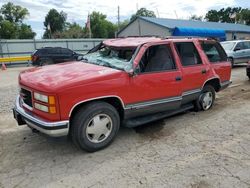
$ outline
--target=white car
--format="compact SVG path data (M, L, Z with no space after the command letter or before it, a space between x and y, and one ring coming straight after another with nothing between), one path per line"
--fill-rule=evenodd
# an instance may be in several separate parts
M235 64L242 63L248 63L246 62L250 61L250 40L236 40L234 41L229 41L221 42L222 47L223 47L227 54L229 60L231 61L233 67Z

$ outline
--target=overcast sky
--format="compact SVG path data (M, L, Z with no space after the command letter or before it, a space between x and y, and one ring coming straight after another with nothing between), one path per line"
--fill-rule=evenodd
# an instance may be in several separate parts
M25 22L31 25L33 30L37 33L36 38L40 39L44 31L43 21L47 13L51 8L55 8L59 11L63 11L67 13L68 19L67 21L72 22L74 21L78 23L83 27L87 18L88 12L97 11L101 12L107 15L108 19L113 22L117 22L117 7L120 6L120 15L122 21L128 18L135 13L138 5L138 8L144 7L155 12L158 17L167 18L171 18L188 19L192 14L200 15L204 16L208 10L213 9L219 9L224 7L233 6L239 6L245 8L250 8L250 0L170 0L172 1L166 0L12 0L13 3L25 7L30 11L30 15ZM0 6L10 1L6 0L1 0Z

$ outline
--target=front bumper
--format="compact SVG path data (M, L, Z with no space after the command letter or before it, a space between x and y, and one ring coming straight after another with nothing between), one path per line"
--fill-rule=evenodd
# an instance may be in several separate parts
M18 123L18 125L20 125L27 124L30 128L35 129L47 135L54 137L64 136L68 135L69 129L69 121L62 121L50 122L42 119L31 113L25 111L20 105L20 96L18 96L15 103L15 107L13 109L13 113L14 117Z

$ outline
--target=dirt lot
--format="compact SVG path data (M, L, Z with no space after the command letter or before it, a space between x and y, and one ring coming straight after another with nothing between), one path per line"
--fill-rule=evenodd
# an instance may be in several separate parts
M18 127L12 117L11 108L18 89L17 84L18 73L22 68L10 68L6 71L0 71L0 187L182 187L199 188L222 187L250 188L250 83L245 75L245 67L238 67L233 70L232 80L234 85L217 95L217 99L213 109L207 112L188 112L134 129L122 128L114 143L106 149L95 153L86 153L77 149L65 138L58 139L46 138L31 132L31 130L25 126Z

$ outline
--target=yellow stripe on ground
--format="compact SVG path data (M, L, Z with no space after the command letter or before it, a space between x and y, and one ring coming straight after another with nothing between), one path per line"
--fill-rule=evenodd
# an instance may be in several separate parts
M31 60L31 56L22 56L18 57L8 57L0 58L0 63L7 62L11 62L26 61L30 61Z

